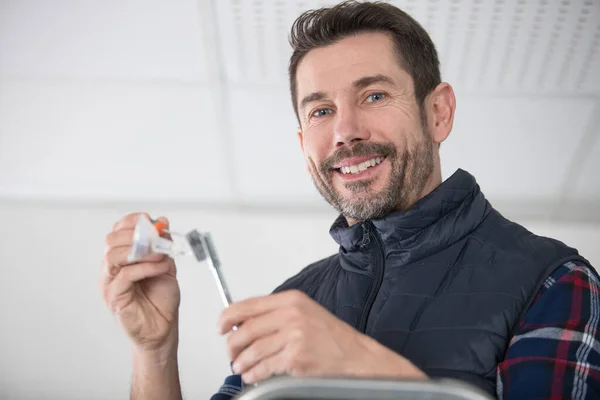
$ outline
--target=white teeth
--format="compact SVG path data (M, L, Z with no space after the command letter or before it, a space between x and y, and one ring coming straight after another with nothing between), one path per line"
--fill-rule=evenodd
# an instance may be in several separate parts
M340 171L345 174L356 174L376 165L382 162L385 159L382 157L378 157L359 163L358 165L346 166L340 168Z

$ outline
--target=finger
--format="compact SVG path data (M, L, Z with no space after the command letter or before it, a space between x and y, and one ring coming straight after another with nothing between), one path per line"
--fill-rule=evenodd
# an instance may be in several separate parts
M113 231L108 234L105 239L105 245L107 249L118 247L126 246L130 246L133 242L133 238L134 228L127 228L129 229L124 229L116 231Z
M129 291L135 283L150 278L156 277L170 272L174 265L170 259L165 259L164 261L157 263L151 263L133 264L128 266L122 267L120 271L108 285L107 290L107 300L113 311L116 311L115 306L118 302L119 296Z
M100 290L104 293L106 293L105 286L109 284L119 273L121 269L128 264L127 257L130 247L126 246L113 249L106 253L102 263L102 266L100 282ZM139 261L138 263L155 263L164 261L167 256L163 254L151 254L151 255Z
M123 247L111 248L107 249L104 255L101 266L101 286L104 286L111 282L113 278L117 275L121 267L127 264L125 260L129 251L130 246L121 246Z
M254 342L277 331L286 324L287 309L280 309L257 316L246 321L235 331L231 332L227 340L227 347L229 359L234 360L238 357L240 353Z
M122 247L112 248L106 253L104 258L104 262L106 266L115 266L119 267L131 264L128 260L128 256L132 246L120 246ZM161 253L154 253L147 256L142 259L136 261L135 263L153 263L160 262L165 259L166 255Z
M247 384L253 384L271 377L275 375L283 375L286 371L286 358L285 349L276 353L256 364L246 372L242 374L242 380Z
M291 290L265 296L248 299L240 302L234 303L224 310L221 315L217 327L218 331L221 335L230 331L234 326L238 326L248 319L270 312L276 309L289 307L291 305L300 305L311 299L303 293L297 290Z
M270 335L262 337L254 342L248 347L243 350L237 357L233 358L234 362L232 367L234 372L237 374L243 374L254 368L257 364L283 350L285 346L285 341L283 335L279 333L275 333Z
M105 243L106 249L113 247L117 247L130 245L133 243L133 239L135 228L135 224L134 227L123 227L116 231L112 231L107 235L105 239ZM156 220L159 221L164 229L168 229L169 225L168 220L164 217L160 217ZM170 235L164 232L159 232L161 236L166 238L171 239ZM137 224L137 218L136 221Z
M113 231L117 231L123 229L133 229L137 223L140 216L143 216L149 219L151 219L150 215L145 212L138 212L132 213L124 217L116 223L113 227Z

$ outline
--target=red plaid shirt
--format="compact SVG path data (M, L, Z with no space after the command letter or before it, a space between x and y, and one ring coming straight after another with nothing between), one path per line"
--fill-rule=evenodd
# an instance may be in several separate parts
M525 315L510 343L505 359L498 367L497 394L499 399L600 399L600 284L597 274L581 263L569 262L560 267L547 279L535 300Z

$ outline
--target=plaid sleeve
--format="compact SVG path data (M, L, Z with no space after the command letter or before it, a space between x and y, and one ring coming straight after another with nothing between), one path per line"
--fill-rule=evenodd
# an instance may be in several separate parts
M581 399L600 398L600 335L599 331L600 319L600 284L597 273L580 262L567 262L555 270L553 274L547 279L532 305L526 313L510 343L505 359L498 367L497 395L499 399Z
M240 394L244 386L243 382L240 375L231 375L225 379L224 384L220 388L218 392L211 397L211 400L229 400L233 399L236 395Z

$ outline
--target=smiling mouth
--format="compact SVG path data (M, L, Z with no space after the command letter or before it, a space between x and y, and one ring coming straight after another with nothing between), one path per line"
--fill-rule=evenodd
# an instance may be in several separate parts
M386 157L375 157L365 161L358 164L340 167L341 168L335 168L336 171L344 175L356 175L361 173L381 163Z

